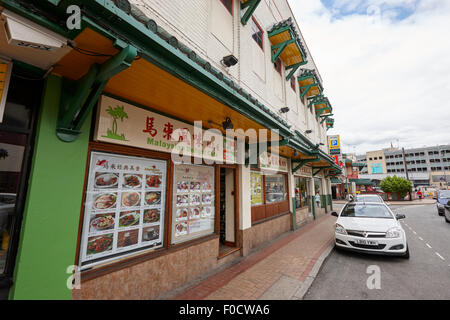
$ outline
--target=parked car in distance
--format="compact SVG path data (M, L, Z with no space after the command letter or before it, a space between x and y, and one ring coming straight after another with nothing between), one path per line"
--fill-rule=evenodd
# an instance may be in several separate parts
M364 194L366 195L357 195L356 198L356 202L371 202L380 203L384 203L384 200L378 195L368 194Z
M335 226L335 245L336 249L343 249L352 251L384 255L388 255L399 256L409 260L409 250L405 232L398 220L406 218L404 214L399 214L395 215L385 203L377 203L349 202L344 206L339 215L332 211L332 215L338 217Z
M450 190L441 190L437 191L437 197L433 198L437 200L436 204L437 206L438 213L441 217L442 216L445 214L445 205L447 205L450 200Z

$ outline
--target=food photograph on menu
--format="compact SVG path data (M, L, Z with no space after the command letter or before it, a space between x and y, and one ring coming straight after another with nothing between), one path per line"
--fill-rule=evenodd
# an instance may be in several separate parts
M163 160L150 159L96 152L92 152L87 186L82 237L81 268L101 263L111 256L132 254L137 250L152 250L162 246L165 214L166 185L167 181L167 162ZM186 194L187 198L186 202L189 203L189 194Z
M145 211L144 209L143 223L155 223L160 221L160 209L146 209Z
M115 219L115 212L111 212L113 213L98 214L94 215L91 216L90 225L90 232L101 232L107 230L114 229Z
M142 175L132 174L125 174L123 180L123 187L126 188L136 189L141 187Z
M117 174L113 173L97 173L95 179L95 187L100 189L113 188L117 186L119 178Z
M93 203L93 208L98 210L114 208L116 206L117 194L113 193L103 193L97 195Z
M129 230L121 232L118 233L117 248L121 248L138 244L139 233L139 229L135 229L133 230Z

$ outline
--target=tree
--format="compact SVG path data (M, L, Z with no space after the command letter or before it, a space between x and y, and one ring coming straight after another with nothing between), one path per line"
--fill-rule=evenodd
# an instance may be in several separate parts
M403 178L395 176L391 177L388 177L382 180L380 184L381 189L385 192L390 193L397 193L399 194L399 198L401 199L405 198L406 194L412 190L412 186L411 182Z

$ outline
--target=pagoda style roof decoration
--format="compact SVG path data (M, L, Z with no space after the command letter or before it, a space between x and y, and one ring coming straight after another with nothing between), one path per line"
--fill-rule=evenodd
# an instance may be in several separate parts
M301 41L299 34L296 30L295 25L291 17L290 18L275 24L268 30L268 36L272 46L271 48L272 52L272 62L275 62L279 58L283 61L286 67L286 70L291 70L287 76L285 80L289 80L293 76L300 66L307 64L307 53L306 49Z
M326 121L326 125L327 131L332 128L334 127L334 119L330 118L329 117Z
M315 110L316 118L318 118L322 116L327 116L325 115L331 116L332 114L332 108L331 103L330 103L328 98L322 95L320 95L312 98L308 106L310 107L314 106Z
M316 70L305 69L301 69L301 74L297 78L300 90L300 98L302 99L305 95L309 98L323 94L323 86L318 75L317 74Z

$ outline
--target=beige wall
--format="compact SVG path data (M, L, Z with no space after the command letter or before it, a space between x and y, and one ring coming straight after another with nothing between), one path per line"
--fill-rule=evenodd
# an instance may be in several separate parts
M372 174L371 167L372 166L370 165L382 163L383 172L381 173L387 173L385 157L384 151L380 150L379 151L375 151L367 152L366 154L367 166L369 175L370 174ZM376 158L377 160L374 159ZM381 157L381 161L380 159Z

